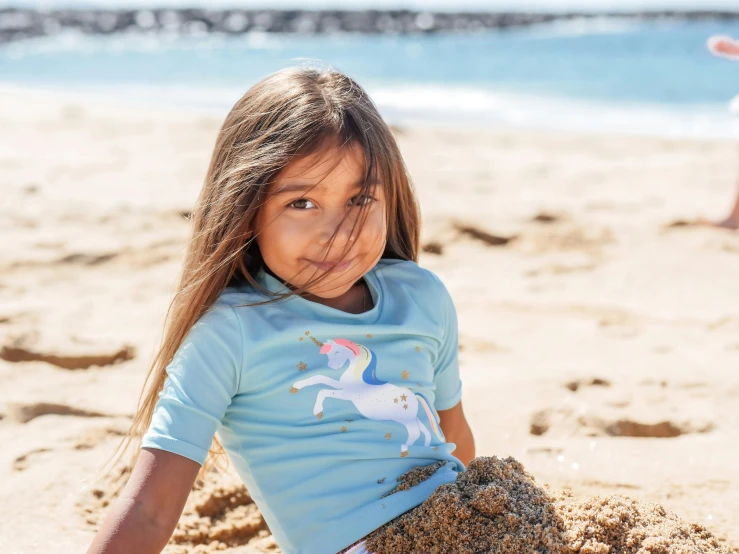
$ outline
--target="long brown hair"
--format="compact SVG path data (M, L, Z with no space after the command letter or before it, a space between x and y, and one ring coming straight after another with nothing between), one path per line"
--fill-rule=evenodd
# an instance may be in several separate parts
M254 235L257 212L265 200L268 186L292 160L316 153L329 142L360 147L364 155L366 177L376 177L385 189L387 213L387 240L383 257L416 261L419 247L420 215L412 184L393 134L364 90L351 78L337 70L294 67L276 72L251 87L232 108L219 131L205 180L191 218L192 230L178 284L166 316L161 344L151 364L130 430L118 451L122 453L132 442L138 455L141 439L149 427L158 397L166 379L166 369L191 328L230 283L245 282L255 284L254 277L262 266L262 260ZM209 454L223 453L216 438Z

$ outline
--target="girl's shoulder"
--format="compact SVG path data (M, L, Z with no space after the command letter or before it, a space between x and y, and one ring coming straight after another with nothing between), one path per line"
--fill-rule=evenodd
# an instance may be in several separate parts
M399 300L399 304L405 305L409 303L419 310L427 321L438 321L450 329L456 327L456 308L452 297L442 280L431 270L421 267L413 261L397 260L381 260L373 270L376 276L382 281L384 290L389 298Z
M417 293L432 292L436 294L441 294L448 295L448 292L442 280L431 270L421 267L415 262L407 260L389 259L381 259L372 271L382 278L384 282L391 285L395 285L415 291Z

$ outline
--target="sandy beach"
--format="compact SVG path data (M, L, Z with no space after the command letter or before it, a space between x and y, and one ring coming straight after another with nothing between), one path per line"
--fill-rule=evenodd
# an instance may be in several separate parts
M723 216L733 198L739 166L739 147L731 141L699 141L538 131L397 128L396 135L418 192L424 217L422 265L438 273L451 292L458 310L464 402L480 455L517 458L540 483L581 496L620 494L659 504L688 521L698 522L739 553L739 233L688 224L697 216ZM173 291L189 231L187 216L198 194L221 118L181 109L158 110L3 87L0 91L0 365L0 543L9 554L84 552L105 512L113 485L126 475L99 472L127 429ZM245 489L229 474L213 477L191 499L168 552L279 552Z

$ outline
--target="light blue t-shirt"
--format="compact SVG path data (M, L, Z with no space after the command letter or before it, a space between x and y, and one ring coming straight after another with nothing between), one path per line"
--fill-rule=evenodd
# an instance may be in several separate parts
M439 425L437 411L453 408L461 399L456 311L445 287L434 274L409 261L382 260L365 275L375 306L362 314L351 314L296 296L272 304L245 306L268 298L250 286L228 288L192 328L167 369L168 375L142 446L167 450L203 464L216 431L284 554L335 554L390 520L422 503L439 485L453 481L464 466L451 452L455 445L446 443ZM397 486L396 479L414 467L428 465L441 460L449 461L429 479L411 488L382 498ZM278 280L262 271L257 280L270 291L285 291Z

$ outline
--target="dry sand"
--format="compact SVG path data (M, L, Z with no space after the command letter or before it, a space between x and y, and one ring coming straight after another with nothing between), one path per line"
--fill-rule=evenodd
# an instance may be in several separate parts
M622 494L638 500L637 512L655 502L684 520L704 526L727 547L739 552L739 349L739 233L670 223L700 215L723 215L733 198L739 155L735 143L544 132L398 129L398 140L418 189L424 216L422 264L437 272L448 286L458 307L465 405L480 455L513 456L550 491L572 489L571 505L581 507L588 497ZM153 355L181 261L188 228L186 216L198 192L220 119L185 111L133 109L80 98L0 89L0 229L3 239L0 263L0 542L9 553L80 552L87 548L114 484L126 475L98 473L129 423L147 365ZM244 487L230 474L212 475L192 496L168 552L278 552Z

